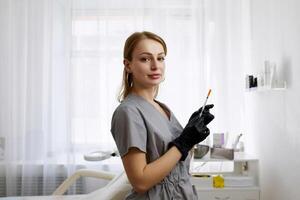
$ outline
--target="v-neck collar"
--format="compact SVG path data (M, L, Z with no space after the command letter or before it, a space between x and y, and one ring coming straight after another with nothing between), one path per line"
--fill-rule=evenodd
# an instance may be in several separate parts
M160 102L159 101L154 99L155 102L159 104L159 105L165 113L165 108L169 114L169 118L168 116L167 118L168 114L166 113L167 116L163 115L157 108L143 97L136 94L131 93L127 96L130 97L128 96L135 97L136 97L144 102L157 112L160 116L166 120L166 121L171 122L172 116L172 112L170 110L164 103Z

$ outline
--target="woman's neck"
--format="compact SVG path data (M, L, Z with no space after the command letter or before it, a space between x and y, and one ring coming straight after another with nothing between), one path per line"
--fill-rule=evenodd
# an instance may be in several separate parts
M134 94L142 97L151 103L154 103L155 91L156 90L152 88L150 89L145 89L141 90L139 89L133 88L131 92L132 93Z

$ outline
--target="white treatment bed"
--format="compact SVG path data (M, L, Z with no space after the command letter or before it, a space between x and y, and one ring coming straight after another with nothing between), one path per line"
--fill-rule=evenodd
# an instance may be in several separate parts
M54 192L52 196L37 196L15 197L6 197L0 198L2 200L120 200L124 198L124 197L132 187L129 183L125 172L121 172L120 174L113 174L108 172L83 169L77 171L71 176L64 181ZM81 195L63 195L72 184L80 177L90 177L102 179L109 180L108 184L101 188L90 193Z

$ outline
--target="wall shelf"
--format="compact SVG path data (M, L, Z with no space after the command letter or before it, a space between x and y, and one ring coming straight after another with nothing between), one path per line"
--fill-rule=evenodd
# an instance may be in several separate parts
M246 92L259 92L274 91L284 91L288 88L284 87L275 87L271 88L265 87L252 87L254 88L250 88L246 89Z

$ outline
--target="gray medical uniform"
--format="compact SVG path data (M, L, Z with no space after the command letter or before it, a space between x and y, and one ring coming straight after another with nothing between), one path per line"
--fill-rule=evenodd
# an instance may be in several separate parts
M147 164L148 163L152 162L162 156L168 149L168 143L180 135L183 129L173 114L166 105L157 101L163 109L169 111L170 115L169 119L163 115L151 104L142 97L133 94L129 94L116 109L113 115L112 122L111 131L115 141L121 157L127 153L130 147L135 147L146 153ZM140 195L133 190L126 196L127 200L135 199L142 200L148 199L159 200L169 200L173 199L188 200L192 200L197 199L197 194L195 189L190 182L189 168L190 156L184 161L178 162L173 170L158 184L154 186L145 193Z

